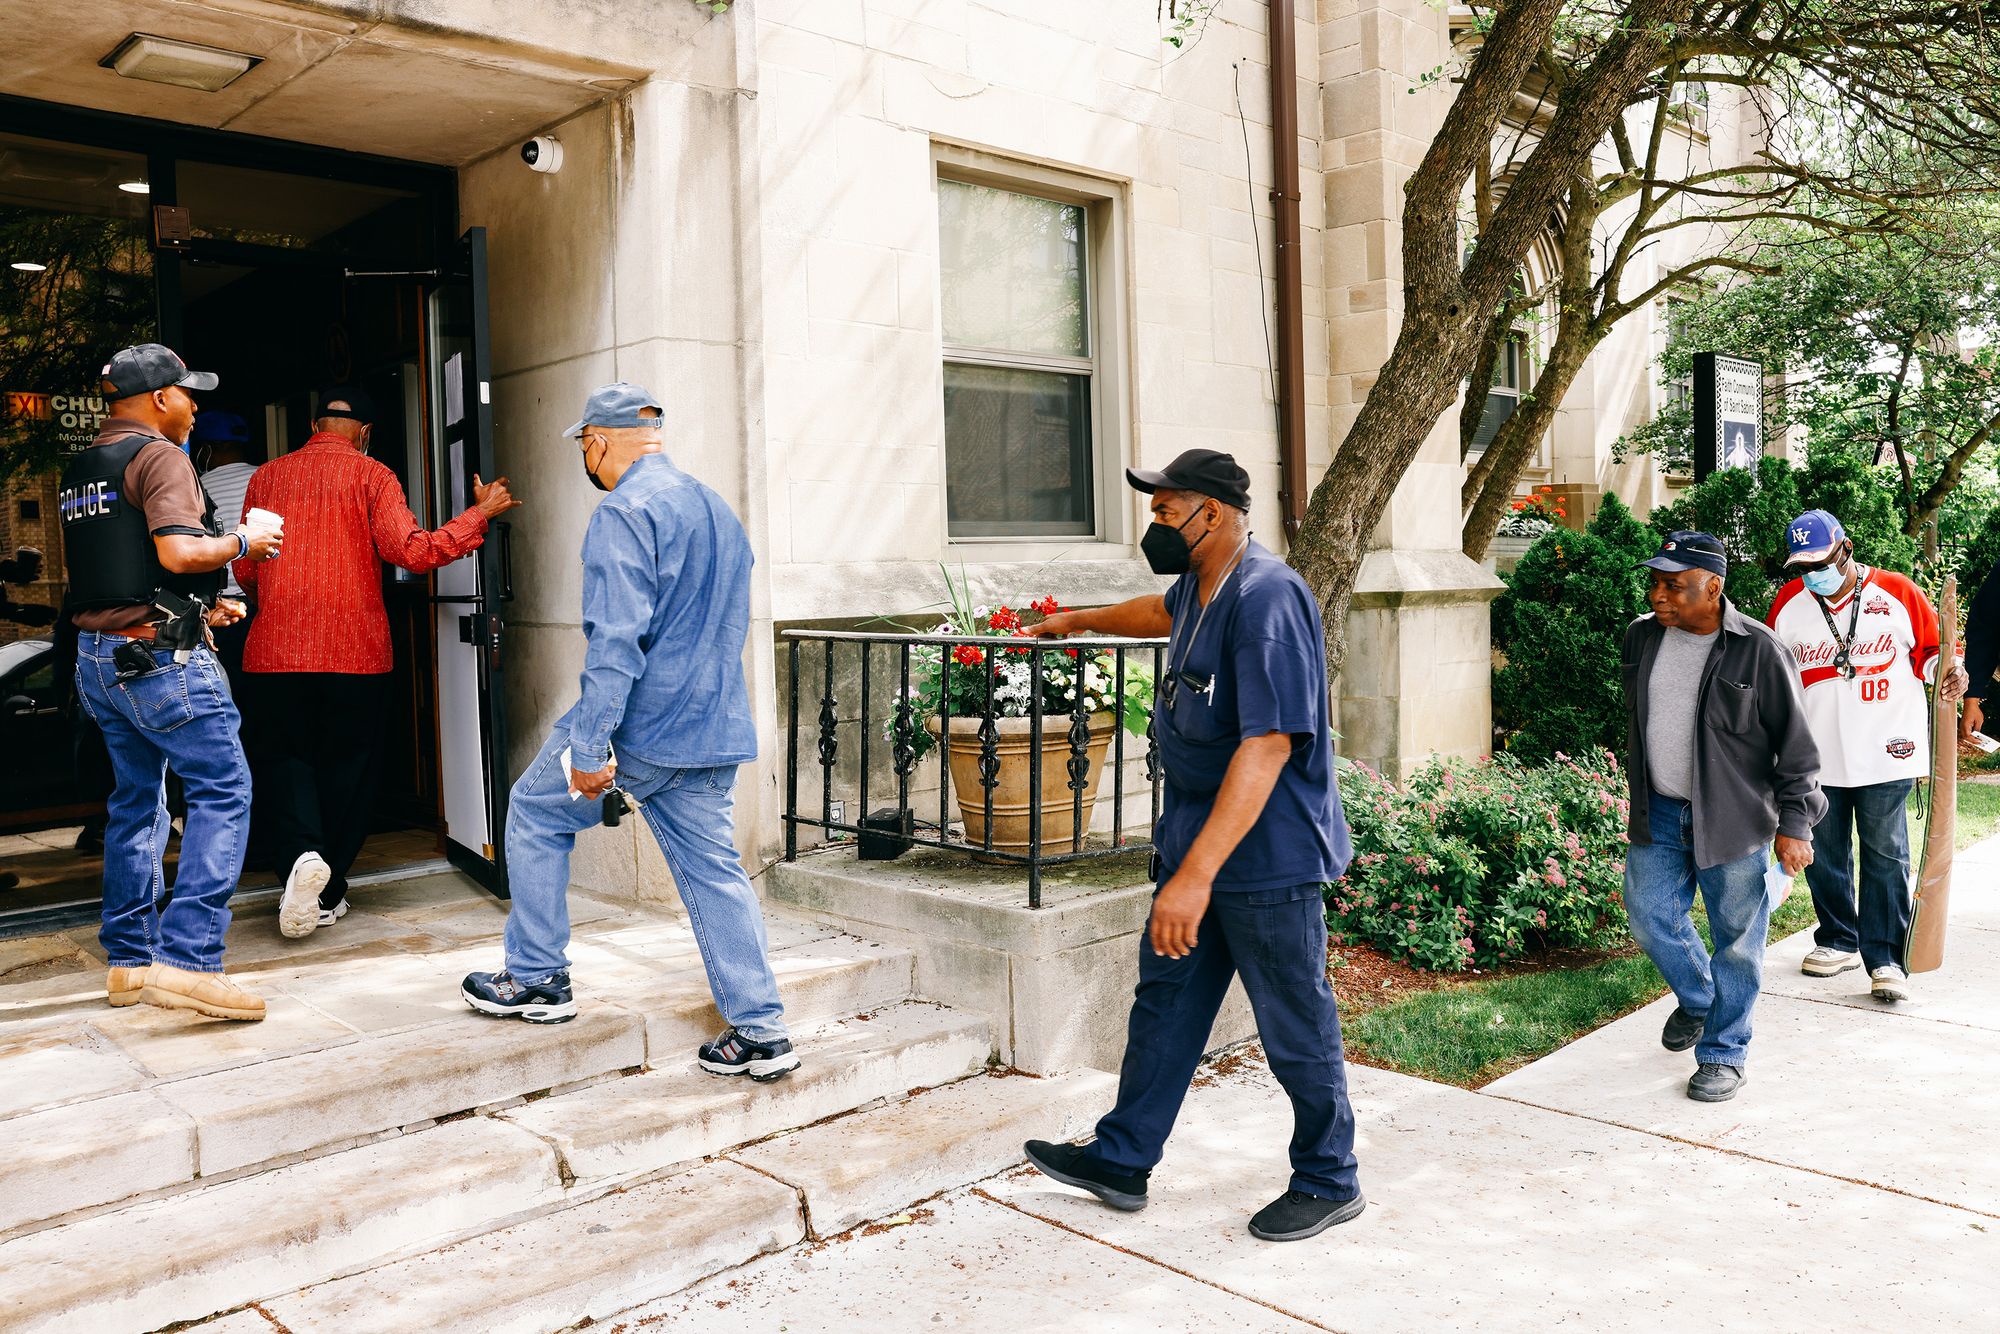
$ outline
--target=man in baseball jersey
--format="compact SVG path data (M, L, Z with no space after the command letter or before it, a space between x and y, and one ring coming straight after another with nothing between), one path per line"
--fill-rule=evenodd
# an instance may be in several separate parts
M1787 567L1798 575L1778 593L1768 621L1792 655L1803 689L1807 721L1821 757L1820 779L1829 807L1813 831L1814 858L1806 873L1819 923L1802 972L1828 978L1859 966L1867 968L1876 1000L1907 1000L1910 984L1901 965L1912 917L1910 844L1906 808L1915 780L1928 773L1928 709L1923 686L1935 679L1942 659L1937 611L1919 587L1905 575L1860 564L1841 522L1825 510L1812 510L1791 521ZM1965 693L1966 671L1954 662L1946 666L1942 686L1948 699ZM1858 832L1860 850L1858 877L1851 852Z

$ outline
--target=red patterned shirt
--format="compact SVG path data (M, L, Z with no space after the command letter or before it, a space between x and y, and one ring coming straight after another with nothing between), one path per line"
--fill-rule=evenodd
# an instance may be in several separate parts
M381 592L381 563L386 561L418 574L428 573L480 547L488 525L485 515L472 507L435 532L422 530L411 512L396 474L337 434L319 432L296 451L258 468L244 496L244 512L261 507L282 517L285 539L282 554L268 562L238 561L233 568L239 583L256 604L244 656L245 671L380 674L393 668L388 622Z

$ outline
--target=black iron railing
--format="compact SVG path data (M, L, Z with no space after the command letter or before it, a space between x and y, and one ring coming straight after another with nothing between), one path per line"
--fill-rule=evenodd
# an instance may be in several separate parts
M1147 839L1128 836L1125 818L1128 734L1123 721L1128 686L1141 679L1159 680L1166 640L1105 637L1049 639L970 635L882 634L787 630L789 697L785 819L787 860L796 860L801 827L910 846L953 850L1027 868L1029 907L1041 907L1043 868L1119 854L1147 845L1161 805L1161 765L1150 719L1144 737L1144 773L1151 790ZM947 673L959 648L977 649L986 678L980 708L958 716L977 718L977 773L984 819L980 838L953 837L952 690L913 691L913 671ZM1028 790L1026 851L996 846L994 796L1001 775L1000 717L996 705L1003 655L1028 661ZM1087 661L1110 658L1112 818L1108 837L1088 835L1084 798L1091 786L1093 723L1085 686ZM1043 766L1049 724L1061 720L1055 743L1067 751L1064 771L1070 795L1070 835L1043 846ZM911 804L912 777L920 765L919 736L936 716L937 817L934 823L920 817ZM841 760L841 727L858 722L858 755L852 782L854 819L835 819L836 770ZM896 822L888 828L860 823L870 815L871 776L883 744L889 746L887 779L894 783ZM1073 657L1067 712L1045 712L1046 660L1051 654ZM800 813L800 773L803 762L817 762L820 772L818 816ZM889 709L877 716L877 665L893 673ZM843 713L839 673L845 667L858 667L851 706ZM817 734L802 745L801 710L812 707L816 685ZM918 701L929 692L936 694L936 711Z

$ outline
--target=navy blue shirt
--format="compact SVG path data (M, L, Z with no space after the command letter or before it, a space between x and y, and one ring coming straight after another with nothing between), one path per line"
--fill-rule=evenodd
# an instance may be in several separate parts
M1173 626L1165 665L1183 674L1171 708L1164 689L1156 692L1155 723L1165 774L1162 813L1153 837L1167 878L1176 871L1212 810L1214 799L1241 740L1281 732L1292 736L1292 752L1261 814L1214 879L1215 891L1250 891L1332 881L1344 874L1353 852L1335 784L1323 636L1318 605L1302 578L1274 554L1252 541L1238 567L1212 600L1197 636L1194 624L1201 614L1195 574L1182 575L1164 596Z
M747 762L757 754L743 661L750 619L751 546L737 517L714 491L676 468L663 453L635 459L594 513L584 538L583 627L587 642L579 702L562 721L570 729L574 767L587 773L603 767L608 749L661 767L704 768Z

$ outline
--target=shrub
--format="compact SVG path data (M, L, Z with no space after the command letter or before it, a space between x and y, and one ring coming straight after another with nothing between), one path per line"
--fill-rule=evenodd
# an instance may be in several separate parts
M1627 928L1621 897L1627 804L1616 759L1602 750L1580 762L1561 755L1548 765L1527 765L1505 754L1482 766L1440 759L1428 763L1402 788L1363 765L1344 765L1339 776L1342 796L1357 853L1347 875L1327 890L1327 917L1334 944L1363 943L1420 968L1446 972L1502 963L1537 949L1604 946L1623 939Z
M1581 533L1559 530L1537 540L1507 577L1508 589L1492 606L1492 640L1504 658L1493 679L1495 718L1506 752L1531 761L1546 761L1559 752L1599 747L1622 753L1625 729L1619 655L1624 627L1646 610L1636 562L1652 554L1657 542L1615 496L1607 496L1588 528Z
M1724 588L1741 613L1762 620L1780 588L1790 578L1783 566L1788 555L1787 530L1790 520L1805 510L1819 508L1836 515L1854 542L1857 557L1867 564L1912 573L1917 553L1915 541L1903 534L1892 488L1884 487L1876 469L1844 449L1809 450L1805 467L1796 469L1784 458L1763 457L1755 474L1741 469L1720 469L1670 505L1654 510L1649 521L1658 536L1677 529L1705 530L1725 540L1732 564Z

